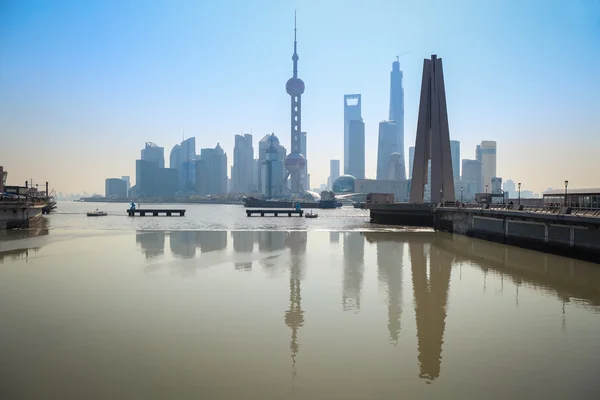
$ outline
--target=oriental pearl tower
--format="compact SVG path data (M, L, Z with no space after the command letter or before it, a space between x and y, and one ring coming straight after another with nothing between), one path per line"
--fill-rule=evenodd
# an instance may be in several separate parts
M288 80L286 84L286 90L291 98L291 153L285 158L285 166L287 171L286 180L291 176L291 189L292 193L304 193L303 171L306 165L306 159L301 153L301 96L304 92L305 88L304 82L298 76L298 71L297 67L299 58L297 52L296 29L296 15L295 13L294 24L294 53L292 57L293 63L293 77Z

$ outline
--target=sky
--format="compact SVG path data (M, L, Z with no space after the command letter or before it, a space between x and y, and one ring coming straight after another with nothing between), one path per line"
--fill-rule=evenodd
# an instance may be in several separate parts
M327 181L330 159L343 159L343 94L362 93L362 114L366 129L366 177L375 178L378 123L389 118L389 72L396 55L409 52L400 58L405 94L405 155L414 143L423 59L435 54L443 60L451 139L461 141L461 158L475 158L475 146L483 140L497 140L497 175L521 183L523 189L539 192L549 187L562 188L567 179L571 188L600 187L598 160L600 139L600 0L508 0L400 1L277 0L167 1L145 0L64 1L2 0L0 5L0 164L9 171L8 184L50 181L50 187L62 192L104 192L104 178L130 175L135 181L135 163L145 142L152 141L165 148L165 158L182 137L196 136L197 150L221 144L232 164L234 134L253 133L256 153L259 139L273 131L289 151L290 133L290 100L284 88L292 73L294 12L297 8L299 72L307 87L302 98L302 129L307 132L307 157L312 188Z

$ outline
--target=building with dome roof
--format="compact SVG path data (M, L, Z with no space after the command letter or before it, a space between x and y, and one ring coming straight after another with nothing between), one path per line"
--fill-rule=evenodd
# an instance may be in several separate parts
M277 136L273 133L270 135L266 135L259 143L259 167L258 186L261 193L268 198L279 196L284 193L284 185L286 174L285 164L286 155L286 151L285 147L281 145Z

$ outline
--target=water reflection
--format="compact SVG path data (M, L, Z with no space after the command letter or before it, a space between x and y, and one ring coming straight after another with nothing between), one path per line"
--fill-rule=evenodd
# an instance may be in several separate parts
M235 253L241 253L243 258L249 258L249 261L239 261L238 256L235 257L235 261L234 265L236 270L248 271L252 270L252 264L251 255L254 251L255 237L254 232L234 231L231 234L233 241L233 248Z
M49 222L46 217L42 217L30 225L30 228L26 229L22 229L0 230L0 263L3 263L5 259L8 261L14 261L20 258L28 259L30 252L37 253L41 246L36 246L30 247L30 244L26 242L11 242L14 241L46 236L49 234Z
M330 243L332 244L336 243L335 244L339 243L340 233L341 232L335 232L333 231L329 233L330 239Z
M136 234L136 243L140 245L143 254L145 255L146 259L151 259L159 257L164 255L165 243L165 238L166 236L164 231L148 232L142 232L138 231Z
M377 254L378 276L378 281L386 287L388 310L388 325L389 337L393 344L397 344L400 334L401 326L402 306L403 266L404 256L403 258L405 244L384 239L377 241Z
M364 236L358 232L345 232L343 238L343 273L342 296L342 307L344 311L354 311L358 312L360 308L361 293L364 273Z
M307 239L307 231L295 231L286 233L282 232L285 236L285 246L290 249L290 258L291 263L290 267L289 288L289 308L285 313L285 323L291 330L291 337L290 346L292 362L292 378L294 381L296 374L296 357L299 349L298 338L298 329L304 325L304 312L301 306L301 281L303 277L304 269L304 255L306 251Z
M173 255L177 257L184 258L192 258L196 256L196 232L190 231L174 231L169 234L170 248Z

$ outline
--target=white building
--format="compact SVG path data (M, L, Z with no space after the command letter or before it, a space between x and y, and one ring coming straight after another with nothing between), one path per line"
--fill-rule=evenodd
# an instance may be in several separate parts
M476 153L477 160L481 162L482 176L482 186L485 191L485 187L491 188L492 184L492 178L497 176L496 165L496 152L497 150L495 141L482 141L480 145L477 146Z

